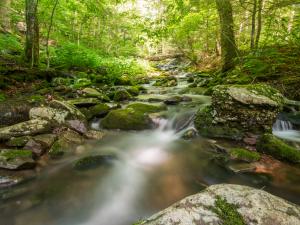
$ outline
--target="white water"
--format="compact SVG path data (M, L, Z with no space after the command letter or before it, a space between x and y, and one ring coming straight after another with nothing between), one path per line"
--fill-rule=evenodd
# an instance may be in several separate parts
M278 137L283 139L296 142L300 142L300 131L296 130L293 129L293 125L288 121L279 120L279 118L274 125L273 128L273 134Z

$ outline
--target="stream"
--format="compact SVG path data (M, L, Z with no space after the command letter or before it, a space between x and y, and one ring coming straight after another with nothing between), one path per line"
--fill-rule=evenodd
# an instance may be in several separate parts
M135 132L110 132L102 141L92 141L80 147L85 151L79 151L72 157L56 161L38 173L38 176L31 180L1 193L0 206L0 225L129 225L146 218L189 195L197 193L212 184L227 183L242 184L262 189L300 205L300 168L276 161L270 163L266 161L261 166L261 171L241 173L235 173L225 165L214 148L216 143L226 147L234 147L237 143L220 140L216 141L200 137L189 140L182 139L181 135L187 130L193 128L192 119L193 115L199 106L210 102L210 98L206 96L186 94L194 101L185 102L175 106L169 106L165 117L156 119L157 129ZM136 101L146 103L148 98L165 99L176 94L189 85L182 73L179 77L179 84L176 88L172 87L168 88L155 87L150 84L145 86L148 90L148 94L140 95ZM91 170L83 171L77 171L72 168L75 160L86 155L97 154L100 153L114 154L117 158L109 160L102 166ZM283 124L274 126L274 134L295 142L299 141L299 132ZM97 126L97 121L90 125L96 129L102 129Z

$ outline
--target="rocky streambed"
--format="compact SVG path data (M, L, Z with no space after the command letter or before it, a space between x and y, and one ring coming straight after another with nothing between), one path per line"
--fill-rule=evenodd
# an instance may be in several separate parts
M218 86L211 89L203 88L209 78L205 75L184 72L173 62L160 66L160 76L153 76L144 84L133 86L100 87L90 86L78 89L73 89L64 85L63 78L53 80L54 92L46 93L46 99L25 98L17 101L11 100L0 104L1 118L0 138L1 142L0 159L0 224L8 224L20 225L29 220L31 225L47 224L52 225L68 224L93 225L99 224L118 225L138 223L155 224L217 224L226 219L222 213L229 208L235 217L246 224L267 224L271 221L275 221L279 224L298 224L299 207L293 204L300 204L300 153L297 139L284 140L273 135L272 130L273 125L281 121L292 123L287 129L298 130L297 103L286 100L277 90L263 84ZM264 190L292 202L290 203L262 191L243 186L225 185L213 186L198 195L189 198L146 220L151 215L192 194L196 194L211 185L225 183L245 185ZM281 209L280 213L270 206L275 204ZM200 205L196 202L203 198L207 200ZM260 213L257 217L257 208L261 208ZM257 203L256 198L264 199Z

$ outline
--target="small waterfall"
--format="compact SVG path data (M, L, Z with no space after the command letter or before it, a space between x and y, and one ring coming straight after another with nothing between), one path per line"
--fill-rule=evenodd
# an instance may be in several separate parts
M291 122L278 119L277 120L276 122L273 126L273 131L282 131L293 130L293 126Z

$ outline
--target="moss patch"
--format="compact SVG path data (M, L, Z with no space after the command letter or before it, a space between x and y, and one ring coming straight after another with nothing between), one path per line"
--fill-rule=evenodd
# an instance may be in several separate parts
M29 158L27 157L31 158L32 156L32 152L29 150L0 150L0 157L2 157L6 158L7 161L12 160L16 158Z
M236 159L249 162L254 162L260 160L261 157L259 153L252 151L246 150L248 149L239 148L235 148L230 150L230 156L232 159Z
M153 113L163 111L167 109L168 108L164 105L155 105L140 103L134 103L127 106L128 110L130 108L143 113Z
M243 218L239 212L237 210L237 206L233 204L228 203L227 201L219 196L217 196L214 207L212 207L213 212L215 212L219 217L222 221L222 225L246 225L246 224Z
M115 92L114 95L113 100L117 102L124 101L131 99L132 96L125 90L119 90Z
M258 151L271 155L276 158L280 160L285 160L294 163L300 163L300 150L297 149L291 146L290 146L278 138L271 134L264 134L258 141L256 146Z

